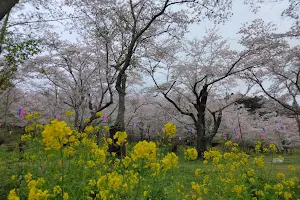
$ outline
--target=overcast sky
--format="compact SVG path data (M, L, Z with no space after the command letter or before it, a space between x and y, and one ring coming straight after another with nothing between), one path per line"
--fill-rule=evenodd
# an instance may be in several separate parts
M286 31L290 28L292 24L292 20L282 17L281 16L282 11L287 8L289 4L288 1L280 2L282 3L265 4L262 6L258 13L254 14L254 13L250 11L250 7L248 5L244 5L243 2L245 0L234 0L233 5L233 10L232 8L233 16L223 25L218 25L221 35L231 44L231 47L237 50L241 49L237 42L238 42L239 36L237 33L242 25L242 24L248 22L249 24L253 20L259 18L263 19L266 22L272 22L278 26L278 32L282 32ZM200 39L205 35L205 29L213 28L215 25L211 21L205 20L199 24L191 25L189 29L189 33L187 35L188 38L191 39L196 37ZM76 42L76 34L74 33L70 34L65 31L62 35L63 39L72 40L70 41ZM62 31L62 29L59 30Z

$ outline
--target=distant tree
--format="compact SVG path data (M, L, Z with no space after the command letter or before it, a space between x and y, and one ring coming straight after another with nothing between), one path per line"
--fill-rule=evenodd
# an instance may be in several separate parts
M202 40L195 40L188 42L183 52L184 54L182 59L177 60L176 64L172 63L164 63L164 65L172 66L170 69L171 77L168 83L160 84L154 79L155 68L149 71L157 87L168 101L173 104L178 111L183 115L189 116L192 120L196 129L197 135L197 149L199 158L202 158L203 154L207 149L207 143L206 118L207 104L208 98L211 93L218 94L222 93L227 87L233 87L238 76L240 74L251 68L255 68L257 64L264 61L263 57L258 58L255 60L249 60L250 57L255 55L259 57L259 53L264 50L253 47L254 45L239 53L232 50L230 48L226 41L221 38L215 30L210 30ZM211 112L216 123L218 126L221 116L221 111L216 109ZM183 102L179 102L177 98L184 99L186 100ZM180 94L178 96L172 94Z

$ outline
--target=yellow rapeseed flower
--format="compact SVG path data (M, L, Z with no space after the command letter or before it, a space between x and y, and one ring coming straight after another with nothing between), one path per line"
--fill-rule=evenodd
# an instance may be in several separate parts
M69 198L69 196L67 192L64 192L63 196L63 200L68 200Z
M21 135L21 141L23 141L24 142L29 140L32 136L29 134L25 134Z
M168 123L164 125L165 129L165 132L166 136L170 137L174 137L176 133L176 125L169 122L170 123Z
M10 191L7 199L10 200L19 200L21 199L17 196L16 191L17 190L14 189L10 190Z
M33 119L33 115L29 113L29 114L26 115L25 118L28 122L30 120Z
M177 166L178 164L178 157L173 151L172 153L168 153L162 160L163 161L161 161L163 165L163 169L166 171L172 168Z
M296 170L296 168L292 165L288 165L288 167L291 172L295 172Z
M42 132L43 140L44 143L46 147L57 149L57 150L61 148L66 141L67 143L68 139L66 137L72 134L72 130L68 127L65 121L52 120L51 123L46 125L44 131Z
M60 195L62 192L62 190L60 186L58 185L53 188L53 193L57 195Z
M151 161L156 161L156 153L157 149L156 148L156 144L153 142L148 142L144 140L145 141L138 142L133 148L133 154L131 156L133 160L135 160L139 158L142 158L140 159L146 158Z
M102 112L100 111L96 113L96 115L98 118L102 117Z
M269 148L272 152L277 152L277 148L275 144L271 144L270 143Z
M125 131L123 132L119 131L115 133L114 138L114 139L118 139L117 143L118 145L125 144L127 140L126 141L127 135Z
M292 194L289 192L284 192L284 196L285 200L292 199Z
M65 116L68 117L72 116L73 114L74 113L70 110L68 110L65 112Z
M187 161L193 161L197 159L198 155L198 153L196 149L194 148L188 148L190 149L186 149L184 152L185 158Z
M92 133L94 130L93 126L86 126L84 130L85 133Z

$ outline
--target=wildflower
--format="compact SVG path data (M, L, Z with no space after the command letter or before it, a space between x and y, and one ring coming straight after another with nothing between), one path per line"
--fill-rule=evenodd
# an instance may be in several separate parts
M263 156L259 156L261 157L256 157L254 158L254 162L257 166L261 168L264 167L264 163L265 165L263 158Z
M74 113L70 110L68 110L65 112L65 116L68 117L72 116L73 114Z
M170 137L174 137L176 133L176 125L175 125L171 123L166 123L164 127L165 127L165 132L166 136Z
M53 193L57 195L60 195L62 192L62 190L60 186L58 185L53 188Z
M256 153L259 153L260 151L260 150L262 143L259 141L257 141L255 148Z
M12 175L11 178L12 182L13 181L16 179L16 175Z
M26 175L25 176L26 183L29 183L32 179L32 175L33 174L29 173Z
M232 144L232 140L231 142L230 140L226 142L225 145L225 146L229 147L232 146L233 142Z
M63 196L63 200L68 200L69 198L69 196L67 192L64 192Z
M271 144L270 143L269 148L272 152L277 152L277 146L276 148L275 144Z
M89 185L92 187L96 185L96 180L92 179L94 180L89 180Z
M24 141L28 141L31 137L31 135L29 134L25 134L21 136L21 141L26 142Z
M277 183L277 184L273 186L273 188L275 192L275 194L280 195L282 194L282 191L284 187L281 183Z
M190 148L186 150L185 149L184 156L185 154L185 159L188 161L192 161L197 159L198 155L198 153L196 149L194 148Z
M261 196L265 196L263 191L259 190L255 192L257 194L255 195Z
M178 165L178 157L173 151L172 153L168 153L162 160L162 163L165 171L166 171Z
M93 132L94 130L93 126L86 126L84 130L84 132L89 133Z
M109 126L104 126L103 129L106 133L107 132L109 131Z
M266 153L268 153L269 149L267 148L263 148L263 152Z
M38 112L34 112L33 117L33 119L37 119L42 115Z
M8 200L19 200L21 199L17 196L16 191L17 190L13 189L11 190L10 191L8 196Z
M115 133L114 138L114 139L118 139L117 144L120 145L126 143L126 141L127 135L125 131L123 132L119 131Z
M264 192L265 191L272 188L269 184L265 184L264 188Z
M249 180L250 183L254 183L255 181L255 179L251 177Z
M146 158L151 161L156 161L156 144L153 142L148 142L144 140L145 141L139 142L133 147L133 152L134 152L131 157L132 157L133 160L135 160L139 158L144 159L142 158Z
M281 181L285 180L285 174L281 173L277 173L277 179L281 180Z
M195 171L196 178L197 177L199 177L202 171L201 169L197 168Z
M247 172L247 175L250 176L254 175L255 173L255 171L254 170L250 168Z
M74 135L72 135L69 137L69 141L70 143L75 142L76 139Z
M288 192L284 192L284 196L285 200L291 199L292 198L292 194Z
M89 123L90 121L90 119L89 118L85 118L84 121L84 123Z
M107 138L106 141L108 144L112 144L112 139L111 138Z
M291 172L295 172L296 170L296 168L292 165L288 165L288 167Z
M128 168L129 165L131 161L131 158L127 156L126 156L123 161L123 163L126 169L127 168Z
M29 113L29 114L26 115L25 118L28 122L29 121L33 118L33 115Z
M96 113L96 115L98 118L102 117L102 112L100 111Z
M235 185L232 190L232 192L234 192L238 194L239 195L242 191L246 189L247 188L243 185Z
M68 127L65 121L62 121L52 120L51 123L46 125L44 130L42 133L43 138L43 142L44 142L46 147L48 147L53 148L58 150L59 149L63 146L64 142L68 141L65 137L72 134L72 130Z

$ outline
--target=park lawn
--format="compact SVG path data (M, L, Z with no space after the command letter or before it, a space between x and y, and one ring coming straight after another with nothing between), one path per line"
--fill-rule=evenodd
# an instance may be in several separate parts
M195 175L195 170L198 168L205 170L207 173L207 169L211 168L212 167L212 163L206 164L205 166L201 160L191 161L186 161L184 158L183 152L178 152L177 154L179 158L178 171L178 175L177 173L175 182L176 181L183 183L185 187L190 186L191 182L195 181L195 182L200 180ZM290 171L288 167L289 165L293 165L297 170L292 175L297 177L300 179L300 154L284 154L280 156L284 156L284 162L282 163L271 163L272 159L273 159L272 155L269 155L261 154L264 155L265 160L266 168L267 171L271 170L271 174L273 174L276 176L277 173L282 172L287 175L291 175ZM280 154L276 154L275 153L274 158L278 157Z

